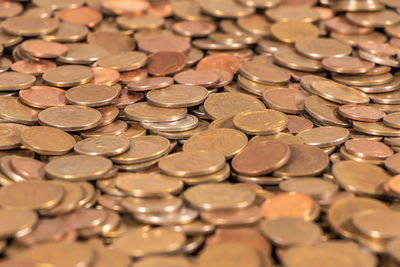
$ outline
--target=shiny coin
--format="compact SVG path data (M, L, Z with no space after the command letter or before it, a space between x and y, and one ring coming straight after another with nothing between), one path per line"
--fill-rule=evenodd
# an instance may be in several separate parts
M147 102L143 102L139 103L132 104L127 106L124 110L128 117L128 118L139 121L148 122L163 122L174 121L182 118L186 116L187 112L186 108L167 108L154 106Z
M181 208L183 203L182 199L177 197L171 196L167 196L160 198L148 198L130 197L126 197L122 199L121 205L128 210L135 213L157 213L174 212Z
M145 91L149 90L162 88L167 87L172 85L174 81L172 78L168 77L152 77L150 78L145 79L138 81L133 81L135 82L128 83L128 89L132 90L133 91Z
M22 236L30 232L37 222L38 221L38 217L36 213L32 211L18 211L14 209L6 210L8 209L0 209L0 217L2 218L0 228L0 234L1 238L6 238L14 236Z
M291 76L287 72L280 68L276 66L272 65L266 65L259 62L255 62L249 61L251 62L245 62L241 63L240 69L240 73L244 76L248 78L257 82L273 84L283 84L288 82Z
M288 120L286 115L278 111L272 110L266 110L262 111L248 111L240 113L234 117L233 122L235 127L243 131L248 134L255 135L264 135L273 134L281 131L286 128L287 122Z
M312 39L300 40L295 43L295 47L298 52L302 54L311 58L318 59L329 57L341 57L349 55L353 51L350 45L340 42L334 39L326 38L318 38L316 39Z
M65 95L65 91L61 89L53 87L45 86L33 86L28 89L20 90L19 95L20 100L26 104L33 107L40 108L46 108L56 106L61 106L66 104Z
M129 51L123 53L117 54L113 54L102 57L98 59L97 64L101 67L110 68L121 72L122 71L128 71L138 69L146 64L147 58L145 54L141 52L133 52Z
M58 128L63 130L70 131L79 131L92 128L98 125L101 119L101 113L94 109L87 107L75 105L65 105L67 106L52 107L42 111L38 117L42 124Z
M89 31L87 27L84 25L79 24L75 23L65 22L61 22L58 27L56 31L43 36L42 37L43 39L47 41L60 42L76 42L85 39Z
M185 177L204 175L213 173L219 170L224 166L225 162L225 157L218 152L206 151L192 151L190 152L181 152L170 155L161 159L158 165L161 170L165 173L172 176Z
M307 8L300 7L296 6L288 6L282 5L284 6L279 6L275 8L267 10L266 14L271 20L276 21L280 21L284 22L291 21L298 21L311 23L316 21L319 20L319 14L317 11Z
M98 156L82 155L74 155L72 156L67 156L58 158L53 160L47 164L45 168L47 175L55 179L75 181L89 180L96 179L103 176L110 170L112 166L112 162L108 159L103 157Z
M89 67L76 65L67 65L63 66L60 66L54 69L49 70L43 73L43 80L49 84L58 87L71 87L90 82L94 77L93 71Z
M269 140L276 140L289 145L290 144L304 144L303 140L301 138L291 135L292 134L282 133L280 131L280 133L269 135L259 135L255 136L250 139L249 144L254 144L252 143L259 142Z
M174 79L177 83L189 85L193 85L209 87L215 85L219 81L220 77L218 73L212 70L187 70L189 71L184 71L176 74L174 75Z
M213 23L200 21L180 21L173 24L173 30L178 33L185 36L196 37L201 37L206 36L216 30L216 26Z
M203 87L199 86L187 85L171 85L171 86L157 90L153 90L147 93L146 97L149 102L154 105L164 107L172 107L177 108L182 107L186 107L198 105L202 103L208 95L208 91Z
M286 131L287 130L289 134L296 134L305 130L307 130L313 128L313 123L309 120L305 118L298 116L292 115L288 115L288 123L286 127Z
M384 112L377 109L369 106L357 105L343 105L339 107L338 111L340 115L349 119L368 122L372 122L377 121L381 119L385 116Z
M204 12L205 12L210 15L217 17L223 18L227 17L228 18L235 18L248 15L254 13L254 8L252 7L245 6L232 0L226 1L216 0L218 1L205 0L201 0L199 3Z
M189 138L185 143L183 147L183 151L198 151L202 150L211 151L216 151L222 153L226 158L230 158L242 150L247 144L247 136L239 131L232 129L215 129L201 132Z
M80 141L75 144L74 149L78 153L87 155L112 156L117 155L123 153L129 149L129 141L123 138L108 136L101 137L91 137Z
M36 79L33 75L24 73L16 72L2 72L4 73L0 73L0 91L10 91L23 89L27 88L31 86L35 83Z
M173 74L182 70L186 65L186 56L182 53L174 51L160 51L149 56L147 60L147 68L150 74L157 76L164 76L168 75Z
M322 64L325 69L331 71L339 73L349 74L353 74L364 73L369 71L372 70L375 65L373 62L371 62L361 59L357 57L327 57L322 60Z
M399 119L400 117L400 113L396 112L394 113L389 114L385 116L384 116L383 120L384 124L385 124L390 127L395 128L400 128L400 123Z
M286 48L278 51L274 53L274 58L276 63L285 67L293 70L313 72L320 71L323 69L320 61L319 60L311 59L298 53L292 49L286 49Z
M78 105L91 106L93 107L102 106L112 103L120 94L120 90L114 87L105 85L85 84L86 85L81 85L72 88L66 91L65 96L66 99L69 103Z
M236 187L230 184L205 184L203 185L198 185L190 188L184 192L184 198L193 206L201 209L208 210L216 210L245 208L252 204L255 198L255 194L252 190L245 188Z
M55 31L58 26L58 22L56 19L48 18L43 18L31 16L18 16L9 18L3 22L2 26L5 31L13 35L22 36L37 36Z
M194 129L178 132L173 132L153 131L155 130L151 131L155 134L165 137L169 139L176 140L183 140L187 139L196 134L204 131L208 130L209 124L209 123L204 120L199 120L197 127L193 128Z
M31 125L31 124L35 124L38 120L38 110L25 105L20 102L17 97L9 96L0 96L0 117L8 121Z
M196 128L198 125L199 121L197 117L193 115L188 114L183 118L175 121L169 122L141 122L141 126L142 126L147 129L155 131L168 132L178 132L187 131Z
M152 29L158 28L159 27L164 24L164 20L163 18L159 16L149 15L141 15L137 16L127 15L124 15L117 17L116 22L121 28L133 30Z
M107 68L95 67L97 68L92 68L92 70L94 74L94 79L92 82L95 84L99 84L112 86L118 82L120 78L120 73L115 70Z
M384 9L384 10L373 12L352 12L346 13L346 18L351 22L355 24L360 26L373 27L382 27L386 25L396 24L394 23L400 22L400 15L393 11L388 9Z
M263 216L261 210L258 206L253 205L249 206L250 207L234 210L218 210L214 211L202 210L200 216L204 221L220 226L231 226L249 224L255 223L261 220L262 216Z
M400 217L400 213L395 211L375 210L367 211L356 213L352 221L357 228L365 234L372 237L379 238L391 238L398 237L400 233L398 232L397 223Z
M319 80L321 81L312 81L311 86L312 90L320 96L327 99L337 103L346 104L360 104L369 102L369 97L365 94L348 86L336 83L332 81L325 81Z
M345 145L346 151L358 157L375 160L385 159L393 154L393 150L388 146L384 143L373 140L359 139L352 139L347 141L346 141Z
M47 60L41 60L31 61L25 60L22 60L15 62L11 65L11 69L17 72L34 75L37 76L44 73L45 71L56 68L56 64L54 62Z
M280 190L287 192L294 192L309 195L315 199L322 199L331 197L336 194L339 188L337 185L329 181L324 180L319 178L295 178L293 179L289 179L284 181L279 184Z
M38 160L32 159L32 158L17 156L13 156L13 157L10 162L10 165L13 171L14 171L19 175L27 179L32 179L41 180L45 179L45 172L44 170L45 164Z
M386 126L384 123L380 122L372 122L374 123L366 122L361 122L355 121L353 124L353 128L358 131L364 133L372 135L385 136L400 136L400 134L397 129Z
M83 43L70 43L72 44L67 44L68 50L66 54L56 59L60 62L71 64L90 64L96 62L100 58L104 56L109 54L105 48L99 46Z
M20 133L21 135L22 130L26 129L27 127L18 124L8 123L3 123L1 124L0 125L0 144L1 142L0 149L3 150L7 150L15 148L18 148L21 144Z
M184 207L174 212L171 212L167 214L145 214L147 213L136 214L135 217L138 221L145 223L157 225L167 225L176 224L189 223L195 220L199 213L197 210Z
M68 153L73 147L75 143L75 139L67 133L61 130L55 128L44 126L35 126L29 128L25 130L21 133L21 140L24 145L31 150L39 154L46 155L62 155Z
M66 45L55 42L44 41L40 40L30 40L23 42L21 45L21 49L26 53L32 56L39 58L57 58L67 53L68 48Z
M266 90L263 95L263 100L269 108L277 110L286 113L292 113L296 114L305 112L304 107L304 102L307 96L307 95L300 90L294 89L290 89L281 88L275 89Z
M347 129L338 127L330 126L326 126L328 127L323 127L313 128L299 133L295 136L302 138L305 144L315 146L324 147L341 144L345 142L349 137L349 132Z
M274 37L279 40L286 43L293 43L300 40L318 38L318 28L313 25L305 22L293 21L289 21L287 22L277 22L271 26L271 32Z

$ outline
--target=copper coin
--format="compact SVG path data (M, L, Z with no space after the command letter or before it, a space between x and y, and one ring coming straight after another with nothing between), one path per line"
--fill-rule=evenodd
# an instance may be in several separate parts
M262 208L263 213L265 218L267 219L283 217L288 217L303 218L311 214L314 208L314 201L310 196L303 194L291 192L292 193L287 193L279 194L270 198L263 203Z
M19 3L8 1L2 1L4 2L0 2L0 19L3 19L16 16L17 15L23 11L23 6Z
M59 218L64 222L74 229L78 230L81 229L88 228L100 225L106 220L107 216L107 214L105 210L92 209L79 209L71 213L63 215L58 217Z
M128 126L128 125L125 121L119 120L117 120L107 125L90 130L85 131L81 132L81 136L85 138L92 137L102 136L117 135L123 134L127 130Z
M120 95L113 103L113 105L119 108L122 108L130 104L136 103L144 98L144 94L142 92L138 92L128 91L128 89L124 88L123 90L122 88Z
M263 95L263 101L269 108L277 110L283 112L296 114L305 112L304 105L305 100L308 95L302 92L301 90L285 88L278 88L274 89L266 90Z
M390 156L394 153L392 149L385 144L381 142L373 140L363 139L352 139L345 142L345 146L346 152L359 157L369 159L385 159Z
M219 75L215 71L209 70L189 70L187 71L181 72L175 75L174 76L174 80L178 83L189 85L193 85L202 86L208 87L216 84L219 80Z
M55 87L45 86L33 86L29 88L19 91L19 97L21 101L30 106L40 108L45 108L49 107L66 105L65 90L60 89Z
M49 70L53 69L57 67L55 62L47 60L30 61L23 60L15 62L11 65L11 69L17 72L18 72L35 75L39 75Z
M387 73L391 71L391 67L387 66L382 66L376 65L374 68L363 74L366 75L379 75Z
M168 75L173 74L182 70L186 65L186 57L183 53L174 51L162 51L151 54L148 58L147 61L147 69L150 74L156 76L164 76Z
M281 167L289 160L290 156L290 150L287 144L274 140L269 140L267 141L257 142L249 145L236 155L234 157L232 161L232 168L237 172L241 174L252 176L258 176L266 174L271 172Z
M140 38L138 41L138 45L140 49L148 53L153 53L161 51L175 51L179 52L184 53L188 52L190 48L190 44L189 41L182 37L171 35L159 35L145 38Z
M26 53L32 56L40 58L57 58L66 54L69 48L65 45L60 43L48 41L38 40L28 40L21 44L21 49Z
M27 179L35 179L40 180L45 179L45 164L42 162L28 157L14 156L13 156L10 162L11 168L19 175Z
M120 72L120 83L123 84L127 84L131 82L134 82L143 80L143 79L147 78L148 74L148 73L147 69L143 68L139 68L139 69L128 71Z
M173 30L180 34L185 36L196 37L201 37L206 36L212 33L216 30L216 25L210 22L198 21L180 21L173 24Z
M307 130L313 128L313 123L309 120L305 118L298 116L292 115L288 115L288 122L286 126L286 129L288 133L292 134L296 134L302 131Z
M95 84L106 85L113 85L117 83L119 81L120 77L120 73L118 71L111 69L107 68L95 67L97 68L92 68L92 70L94 74L94 80L91 82Z
M342 34L355 35L366 34L370 33L374 31L374 28L367 27L363 27L353 24L343 17L335 17L326 21L325 22L326 27L332 31L337 32Z
M400 172L400 153L396 153L391 156L387 157L384 163L385 167L393 173L399 174ZM399 192L398 193L400 194L400 185L399 183L398 189L393 191ZM398 178L396 181L399 180ZM399 179L400 177L400 176L398 177Z
M137 69L128 71L124 71L120 72L120 76L119 80L120 84L125 85L131 82L140 81L148 77L148 73L146 68L141 68Z
M161 17L168 17L172 15L172 4L160 1L158 2L152 2L150 6L146 11L147 14L149 15Z
M373 122L381 120L386 114L382 111L373 107L364 105L348 104L350 105L343 105L338 108L338 110L339 114L346 118L354 120L369 122Z
M339 73L350 74L366 73L366 72L370 71L374 68L375 64L372 62L367 61L362 59L358 57L330 57L322 60L322 66L327 70Z
M173 84L174 82L173 78L167 77L151 77L153 78L144 79L140 81L134 82L128 84L128 89L134 91L145 91L155 89L164 88L169 86Z
M107 194L103 194L98 197L97 202L102 206L108 209L110 209L116 211L121 212L125 211L125 209L121 204L122 200L124 199L123 197L115 196Z
M111 123L117 118L119 113L119 109L117 107L113 106L104 106L106 107L101 107L96 109L101 113L102 116L98 126L100 127L103 126L107 125Z
M228 210L201 210L200 216L204 221L214 224L212 225L224 226L228 226L241 225L255 223L261 220L263 216L261 208L255 205L253 205L248 207L240 209Z
M67 8L62 10L55 13L55 17L60 19L63 21L67 22L80 24L85 25L91 28L95 26L101 21L103 17L101 13L95 9L85 6L83 7L71 8Z
M359 48L375 55L379 56L388 57L397 55L397 50L392 46L388 43L380 43L375 41L369 40L370 41L365 41L358 43Z
M228 71L234 74L238 72L240 67L240 60L235 56L230 54L224 53L216 53L218 54L211 55L204 58L197 64L197 70L205 70L220 69Z
M127 14L140 14L149 8L150 4L146 1L128 0L103 0L105 1L101 1L101 7L105 9L108 12L116 15Z

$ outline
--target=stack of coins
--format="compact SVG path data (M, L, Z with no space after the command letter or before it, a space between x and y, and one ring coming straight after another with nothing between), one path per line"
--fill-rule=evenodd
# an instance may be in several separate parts
M400 60L400 0L62 0L4 0L0 5L0 266L131 267L169 266L192 267L305 267L400 267L400 230Z

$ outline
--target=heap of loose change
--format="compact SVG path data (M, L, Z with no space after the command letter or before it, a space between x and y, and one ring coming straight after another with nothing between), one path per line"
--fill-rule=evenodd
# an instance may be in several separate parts
M0 267L98 267L196 267L400 267L400 131L400 0L235 0L181 0L159 1L133 0L4 0L0 5Z

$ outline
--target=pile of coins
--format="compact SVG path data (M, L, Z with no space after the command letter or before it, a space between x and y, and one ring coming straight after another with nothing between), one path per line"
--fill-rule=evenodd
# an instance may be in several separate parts
M394 0L66 0L0 0L0 267L131 267L226 267L400 267L400 70L400 0Z

